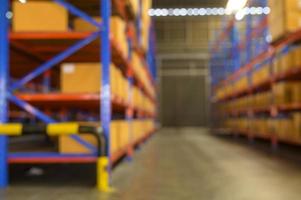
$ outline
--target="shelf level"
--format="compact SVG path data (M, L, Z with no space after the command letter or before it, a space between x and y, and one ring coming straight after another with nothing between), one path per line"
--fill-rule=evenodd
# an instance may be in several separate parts
M96 163L97 159L97 157L92 155L88 155L72 154L47 153L46 153L11 153L8 158L8 162L11 164L56 164L60 163L77 164L92 163ZM128 153L128 150L130 147L135 148L135 146L140 144L147 140L151 135L155 133L155 130L154 130L147 133L141 138L137 140L125 147L114 153L111 157L111 163L115 163Z
M36 58L34 61L26 61L30 63L25 63L26 67L22 70L23 74L27 73L36 68L37 66L37 59L41 61L46 61L50 59L59 53L65 50L73 44L78 41L84 39L88 37L93 33L89 32L61 32L53 33L55 32L31 33L16 33L10 32L10 38L13 49L17 49L18 51ZM99 62L100 58L100 40L95 40L97 41L92 42L65 60L63 62ZM112 62L118 67L126 74L128 70L133 70L131 65L122 51L118 43L111 37L112 57ZM20 66L24 66L24 58L22 58L22 55L14 53L14 61L12 61L12 74L18 74L15 76L20 76ZM135 85L139 85L148 98L155 102L155 99L150 92L139 78L138 74L134 74ZM147 73L149 74L148 70L146 69ZM151 78L150 74L148 78ZM151 86L154 88L154 85Z
M15 96L33 105L40 107L55 108L59 109L62 108L76 108L89 109L96 110L100 108L100 94L95 93L91 94L84 93L82 94L73 94L57 93L23 94L20 93ZM129 108L132 106L128 102L119 97L113 94L111 98L112 103L112 107L113 111L121 111L125 112L127 108ZM136 112L138 112L147 117L154 117L155 115L142 109L133 106L132 109Z
M227 111L224 113L231 116L246 115L259 114L268 113L273 114L271 113L286 112L301 111L301 102L297 102L297 103L284 104L278 105L272 105L268 107L254 108L236 109L232 109L231 111Z
M223 98L216 100L219 102L221 102L237 98L238 97L245 96L249 94L252 94L259 91L268 90L272 88L273 83L276 83L283 80L293 80L298 79L301 74L301 67L299 66L297 67L295 67L283 72L276 74L272 75L267 79L263 80L259 83L255 85L250 85L249 87L239 91L234 92L230 94L229 94Z

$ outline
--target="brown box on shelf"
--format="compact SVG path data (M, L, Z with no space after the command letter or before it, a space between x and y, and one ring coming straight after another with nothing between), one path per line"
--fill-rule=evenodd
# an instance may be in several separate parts
M273 61L272 65L273 67L273 74L277 74L280 73L281 59L278 57L276 57Z
M281 57L280 60L279 72L285 72L296 67L295 64L295 60L294 53L295 52L291 51Z
M272 89L273 90L274 104L278 105L282 104L286 104L291 103L293 102L294 92L294 87L296 87L296 84L299 84L299 82L282 82L275 84Z
M252 84L254 84L255 85L260 83L266 80L270 77L270 67L269 65L265 65L263 66L259 69L253 72L252 77Z
M72 153L75 154L79 154L90 153L91 151L87 148L80 144L69 136L59 136L59 152L63 154L68 154ZM90 135L86 134L88 135L81 135L80 138L82 139L86 142L92 145L96 146L97 144L97 142L94 136Z
M116 121L112 121L110 127L111 130L110 135L110 149L111 153L116 153L119 149L120 151L120 124Z
M301 68L301 48L299 47L298 47L294 49L292 53L293 53L294 61L294 66L298 68Z
M121 120L120 122L119 120L120 128L120 146L121 148L125 148L130 144L129 129L130 131L129 127L129 123L126 121L125 120Z
M61 65L61 91L64 93L95 93L100 92L101 84L101 63L66 63Z
M60 136L59 139L59 152L65 154L71 154L69 153L75 154L79 154L92 153L89 149L85 147L69 136ZM122 130L119 121L112 121L110 127L110 149L111 153L113 153L117 152L120 148L120 139ZM89 134L83 134L78 136L86 142L96 147L97 143L96 138L93 136Z
M301 18L300 5L299 0L280 0L282 1L269 0L267 5L271 8L271 12L268 16L268 20L270 31L272 36L272 40L274 41L280 38L287 33L295 31L301 27Z
M292 102L295 103L301 103L301 82L295 82L292 86Z
M289 134L292 130L292 126L293 124L291 119L287 118L282 118L280 119L272 119L269 121L269 125L271 133L276 135L279 140L287 140L289 138Z
M18 1L14 1L12 5L13 16L12 25L12 30L15 32L63 32L68 31L68 14L67 10L63 7L54 2L50 1L29 1L24 4Z
M296 141L300 141L301 139L301 113L299 112L294 113L292 115L293 122L293 126L294 132L293 130L294 135L293 136Z
M61 80L61 92L66 93L96 93L100 92L101 86L101 69L102 67L101 63L65 63L61 65L61 74L60 72ZM118 91L118 87L120 76L118 77L119 69L111 63L111 90L115 95Z
M80 154L91 153L91 151L87 148L82 145L75 140L73 139L69 136L59 136L58 139L58 149L60 153L65 154L71 154L69 153L76 154ZM97 144L97 141L95 137L90 134L80 134L82 135L78 135L81 139L90 144L94 146L98 145ZM99 125L99 123L90 122L86 122L83 124Z

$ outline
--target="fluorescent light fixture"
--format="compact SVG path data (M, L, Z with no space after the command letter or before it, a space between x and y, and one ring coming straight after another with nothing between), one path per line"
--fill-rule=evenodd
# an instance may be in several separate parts
M24 4L27 3L27 0L19 0L19 2Z
M187 16L191 17L196 16L220 16L229 15L232 13L226 12L228 11L224 8L221 7L217 8L170 8L150 9L148 12L149 16L160 17L168 17L166 16L173 17L183 17ZM272 10L268 7L244 7L244 8L235 13L235 17L237 20L241 20L247 15L268 15L271 11Z
M235 14L239 12L241 10L246 6L248 0L228 0L228 2L226 8L226 13Z

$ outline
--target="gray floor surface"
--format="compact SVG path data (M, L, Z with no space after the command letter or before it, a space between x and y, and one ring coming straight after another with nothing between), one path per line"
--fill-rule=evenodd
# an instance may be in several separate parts
M301 200L301 166L300 162L266 151L239 142L235 142L233 138L216 137L211 135L204 129L188 128L184 129L163 129L137 151L132 162L125 161L113 171L113 182L116 192L112 194L102 194L93 188L94 181L93 166L72 166L49 167L44 168L45 172L44 176L33 177L25 175L21 169L12 169L11 186L6 190L0 192L0 200L204 200Z

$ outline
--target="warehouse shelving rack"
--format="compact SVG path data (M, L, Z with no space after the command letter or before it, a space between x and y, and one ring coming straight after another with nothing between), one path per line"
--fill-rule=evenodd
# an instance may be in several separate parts
M106 140L106 156L109 160L111 166L123 156L126 155L130 156L134 147L139 144L151 135L154 131L149 132L137 141L130 141L127 147L114 154L110 154L110 125L112 118L112 114L118 111L123 111L125 115L125 119L129 121L129 127L134 117L134 113L139 113L140 118L147 118L154 119L156 114L137 108L132 102L131 88L135 85L139 87L144 94L156 105L156 98L147 88L139 78L139 76L133 72L131 64L131 53L127 59L120 50L118 43L110 35L110 19L112 12L112 7L126 21L134 21L134 14L128 6L126 0L94 0L90 2L99 7L98 13L102 18L102 22L98 23L88 14L84 8L86 3L81 3L78 1L52 0L62 6L72 14L82 19L99 28L99 31L91 33L66 32L58 33L17 33L11 32L9 27L10 0L4 0L0 7L0 112L0 117L1 123L5 123L9 122L9 102L26 111L40 120L45 123L53 123L57 121L49 116L49 107L59 109L65 107L64 113L70 107L92 108L99 111L100 115L100 119ZM87 94L77 95L53 93L48 93L50 90L51 80L52 68L64 61L79 62L85 60L96 62L102 61L102 83L101 94ZM6 187L8 183L8 163L93 163L97 162L96 150L94 146L86 142L76 135L70 136L80 144L91 150L91 154L78 155L41 152L35 153L8 153L8 137L0 135L0 188ZM124 72L128 78L130 85L128 101L125 101L110 93L110 67L111 61ZM30 73L20 79L12 79L9 74L12 69L11 62L15 57L10 56L13 50L18 52L33 60L32 61L36 64L44 63L37 67L31 67L27 69ZM156 65L155 60L153 38L150 41L150 51L147 53L149 62L145 62L145 69L154 89L156 72L155 71ZM18 93L14 93L18 88L21 92L25 84L30 85L33 79L41 77L43 92ZM134 48L140 53L142 59L145 59L146 53L139 45L134 43L140 36L130 30L127 32L130 53ZM92 42L100 38L102 43L100 44ZM25 64L19 61L19 66ZM141 19L137 18L139 25ZM43 111L41 107L47 107ZM154 31L152 26L150 31ZM40 46L38 43L45 44ZM110 173L110 167L107 169Z
M260 92L270 90L274 84L284 80L293 80L301 76L301 70L300 66L295 66L291 69L275 74L270 71L270 76L259 83L253 84L250 80L250 76L255 69L260 69L264 64L268 64L271 69L274 60L288 53L297 44L301 42L301 30L288 34L272 43L267 42L269 33L267 16L263 16L256 22L252 21L253 16L246 16L246 38L238 43L232 39L239 36L233 36L235 28L235 18L230 18L222 30L219 38L212 44L211 51L211 76L212 80L211 84L212 88L212 105L220 105L235 99ZM212 113L213 117L223 120L226 118L243 116L251 119L257 116L264 115L268 116L273 119L281 118L281 114L289 113L295 111L301 111L301 103L290 103L292 104L274 105L272 104L267 107L258 108L234 109L223 112L216 110ZM273 148L277 148L277 143L282 142L300 145L301 142L297 140L280 139L273 133L257 133L253 131L236 129L234 130L228 130L232 133L246 135L252 142L254 138L260 138L270 140ZM240 77L248 77L248 87L237 91L233 91L221 98L215 98L217 89L228 85L232 83ZM228 48L223 45L225 40L232 49L237 50L235 46L239 46L238 51L232 52L237 56L229 57L223 57L219 55L227 55ZM256 51L258 54L254 55L251 48L256 37L267 39L263 43L255 44L259 47ZM239 66L233 66L233 60L239 59L239 56L246 52L248 56L246 60L241 60ZM263 7L267 6L267 1L251 1L250 5L255 4ZM230 62L232 66L223 66L226 62ZM253 28L251 24L257 24ZM224 129L218 129L224 132Z

